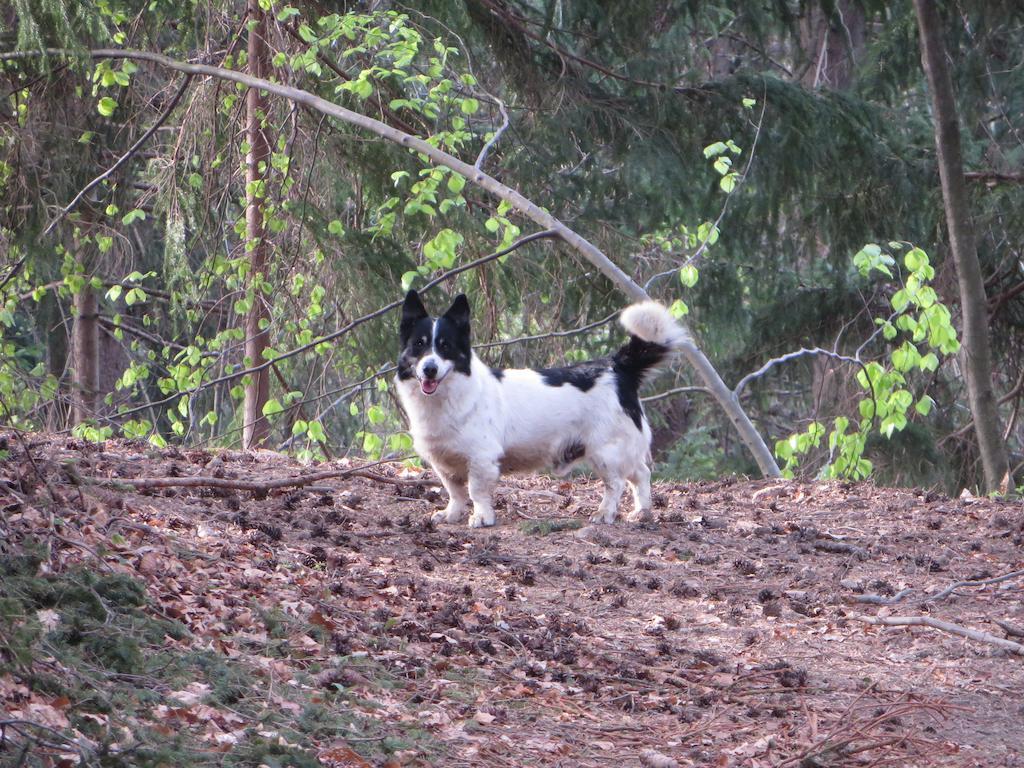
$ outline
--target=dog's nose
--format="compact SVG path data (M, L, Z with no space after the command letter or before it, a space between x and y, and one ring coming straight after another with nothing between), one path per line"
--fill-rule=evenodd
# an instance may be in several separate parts
M438 372L438 368L436 364L432 362L428 362L428 363L424 365L423 370L424 376L429 379L434 379Z

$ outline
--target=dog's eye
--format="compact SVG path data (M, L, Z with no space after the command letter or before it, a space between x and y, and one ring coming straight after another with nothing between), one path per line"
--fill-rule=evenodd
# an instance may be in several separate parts
M425 342L422 338L421 339L417 339L414 343L414 347L418 349L423 347Z
M446 350L449 346L447 341L442 339L438 343L438 347L442 350Z

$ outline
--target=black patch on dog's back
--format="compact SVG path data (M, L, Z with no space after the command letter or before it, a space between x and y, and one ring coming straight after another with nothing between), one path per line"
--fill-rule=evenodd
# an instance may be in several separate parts
M503 369L495 367L490 368L491 373L499 382L503 380L505 374Z
M583 392L589 391L595 384L600 376L609 369L609 362L605 359L599 359L570 366L541 369L537 370L546 386L559 387L565 384L569 384Z
M612 366L615 376L617 394L620 404L624 411L632 419L638 430L642 430L643 411L638 392L647 372L662 361L669 352L669 347L632 336L629 342L617 351L612 358Z

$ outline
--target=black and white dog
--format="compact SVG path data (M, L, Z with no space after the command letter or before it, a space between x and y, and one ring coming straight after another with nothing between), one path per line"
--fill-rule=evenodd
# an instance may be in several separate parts
M408 416L416 451L433 466L451 497L447 508L434 514L434 521L458 522L473 502L469 527L491 526L496 520L491 498L501 473L549 469L563 475L576 463L585 460L603 480L606 488L598 510L591 518L594 522L614 523L626 482L632 487L635 506L632 521L651 520L650 461L651 432L637 394L646 374L689 338L665 307L651 300L625 308L620 319L631 339L612 356L570 366L537 370L488 368L472 350L470 336L470 305L461 293L443 316L431 318L415 290L405 297L400 328L401 351L397 369L397 392Z

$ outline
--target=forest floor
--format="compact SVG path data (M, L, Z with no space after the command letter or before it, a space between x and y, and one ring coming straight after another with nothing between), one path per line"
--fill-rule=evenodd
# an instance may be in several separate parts
M600 488L587 480L503 479L495 529L430 525L428 515L444 501L424 480L392 468L270 492L203 487L129 488L127 479L213 476L226 486L345 468L343 461L305 469L278 455L151 449L121 441L93 447L68 438L8 435L0 485L0 765L509 766L1024 766L1024 658L996 644L922 626L890 628L857 617L930 616L1003 638L1024 626L1024 575L938 595L959 580L986 580L1024 569L1024 504L849 484L729 480L656 486L656 524L589 526Z

